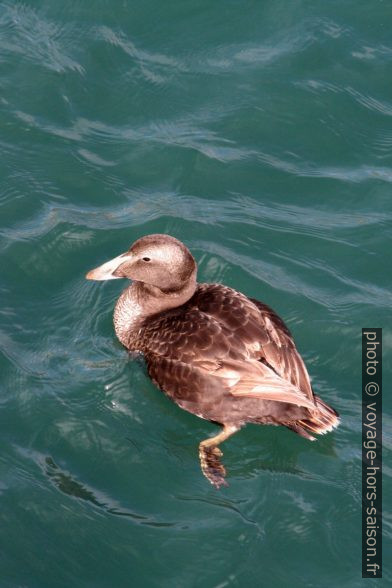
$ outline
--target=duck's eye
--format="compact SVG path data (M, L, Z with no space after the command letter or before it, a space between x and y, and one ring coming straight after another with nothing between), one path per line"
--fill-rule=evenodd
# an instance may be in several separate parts
M148 257L143 257L142 259L144 260L142 261L149 262L152 260Z

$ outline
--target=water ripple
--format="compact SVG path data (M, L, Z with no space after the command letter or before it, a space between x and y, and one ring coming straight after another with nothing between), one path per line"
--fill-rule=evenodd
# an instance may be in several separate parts
M47 20L37 11L20 2L11 4L6 3L3 7L0 19L0 30L4 31L5 35L0 45L3 51L21 55L28 60L59 73L69 70L74 70L81 74L84 72L83 67L74 59L70 55L75 43L75 39L78 35L77 28Z
M388 116L392 116L392 104L390 104L385 101L380 100L368 95L366 95L351 87L346 87L346 92L350 95L360 104L371 111L379 113Z
M303 162L303 164L298 164L267 153L259 153L258 158L264 163L278 170L291 174L304 177L315 177L328 178L340 180L347 182L359 183L371 180L379 180L392 183L392 168L374 166L362 165L356 168L325 167L307 162Z
M106 26L101 26L96 32L97 38L105 41L115 46L120 48L130 57L136 61L142 63L147 63L165 68L174 68L187 71L179 60L161 53L153 53L142 49L138 49L134 43L129 39L123 31L116 31Z

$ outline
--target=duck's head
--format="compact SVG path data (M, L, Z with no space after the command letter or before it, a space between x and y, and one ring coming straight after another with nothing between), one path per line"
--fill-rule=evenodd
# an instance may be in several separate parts
M90 280L104 280L126 278L156 287L163 292L174 292L183 288L191 281L196 281L197 265L191 253L183 243L175 238L164 234L151 234L143 237L134 242L127 252L120 255L87 273L86 278Z

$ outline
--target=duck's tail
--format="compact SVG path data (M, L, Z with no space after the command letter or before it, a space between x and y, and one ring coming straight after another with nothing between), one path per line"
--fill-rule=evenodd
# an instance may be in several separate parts
M298 434L310 440L317 440L314 436L309 433L310 432L318 434L324 434L331 431L338 426L340 421L339 414L319 397L315 395L316 405L316 411L307 418L297 421L289 427Z

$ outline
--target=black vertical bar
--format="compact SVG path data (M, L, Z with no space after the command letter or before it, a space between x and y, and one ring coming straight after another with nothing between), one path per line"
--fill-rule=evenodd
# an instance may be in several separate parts
M382 573L382 328L362 328L362 335L362 578L382 578Z

